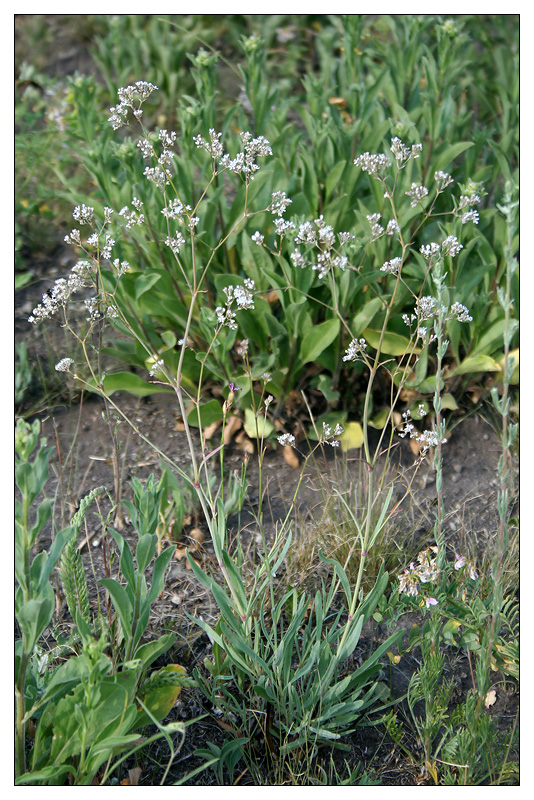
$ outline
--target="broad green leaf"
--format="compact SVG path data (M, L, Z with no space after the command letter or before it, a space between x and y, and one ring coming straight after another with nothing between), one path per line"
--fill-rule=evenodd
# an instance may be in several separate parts
M130 600L126 591L114 578L103 578L99 581L109 593L116 611L120 619L124 634L127 640L131 637L132 633L131 629L131 625L133 610Z
M368 421L368 425L373 428L380 430L384 428L388 419L390 413L390 409L384 406L380 411L376 413L374 417Z
M302 341L299 356L299 366L315 361L318 357L334 340L339 333L340 323L338 318L333 318L311 328Z
M136 396L141 397L148 396L152 394L173 391L170 388L156 384L149 384L141 378L133 373L127 372L120 372L107 375L104 379L103 387L106 394L111 395L118 391L124 391ZM94 385L89 382L88 387L90 390L94 390Z
M437 157L434 163L433 172L436 171L443 170L457 157L468 149L473 146L474 142L465 141L463 142L458 142L448 147L441 153Z
M344 452L355 449L359 449L363 445L364 439L362 425L358 422L353 421L345 424L344 431L338 438L340 442L341 448Z
M443 410L449 410L453 411L458 410L458 406L453 396L449 393L444 393L441 398L441 406Z
M332 377L323 373L315 378L311 383L311 385L319 389L327 401L334 404L340 398L340 392L331 388L332 382Z
M397 333L386 331L382 340L381 349L381 353L386 355L401 356L408 353L419 354L421 349L413 346L409 339ZM377 349L380 342L381 331L372 330L368 328L362 331L362 336L373 348Z
M186 675L186 670L181 666L177 664L169 664L151 675L146 693L141 698L143 703L152 715L158 722L164 719L170 712L176 703L182 687L180 684L175 684L171 682L165 683L165 677L176 673L179 675ZM153 720L149 716L141 707L137 713L132 730L136 730L149 724L153 724ZM156 688L150 688L151 681ZM158 678L161 685L157 686Z
M177 338L175 334L171 331L165 331L161 333L162 340L166 346L166 347L171 349L174 348L177 342Z
M519 348L509 352L508 358L513 360L513 370L512 375L509 382L513 385L517 385L519 382ZM505 358L504 354L499 360L498 364L500 371L504 371Z
M33 599L25 603L18 608L16 602L16 617L23 635L25 652L32 651L37 641L52 619L55 604L53 591L51 586L47 584L49 591L45 592L48 596L41 597L40 599ZM16 599L21 594L20 590L17 590Z
M193 408L189 413L187 417L189 425L195 427L199 427L199 425L204 428L223 418L223 414L222 407L218 400L213 399L201 405L197 408Z
M247 408L245 411L245 422L244 427L245 431L250 438L256 439L267 438L274 430L274 426L266 417L261 414L257 417L252 409Z
M151 289L155 284L159 282L161 275L153 272L148 274L142 274L137 277L135 281L135 296L138 300L143 294Z
M481 372L495 372L500 370L499 364L488 355L480 354L481 355L470 356L465 359L461 364L449 373L450 376L465 374L469 374Z
M359 337L364 329L368 328L374 317L382 307L383 304L381 298L375 297L365 303L365 304L353 319L351 329L354 337Z
M496 322L485 332L476 345L475 351L477 355L487 352L494 348L497 341L502 348L503 336L505 331L506 323L504 319L501 319ZM513 319L509 321L509 330L512 336L515 333L519 325L518 321Z

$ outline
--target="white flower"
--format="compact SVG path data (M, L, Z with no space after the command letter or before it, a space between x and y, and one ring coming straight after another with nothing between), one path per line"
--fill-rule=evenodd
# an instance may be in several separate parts
M376 155L366 152L354 160L354 164L369 174L377 176L390 166L390 161L385 154L380 154Z
M293 435L289 434L286 433L278 437L278 441L280 445L285 446L289 445L293 447L295 443L295 438Z
M350 344L342 361L351 361L355 360L361 356L367 348L367 344L364 338L360 338L359 341L353 339Z
M428 190L425 186L412 183L411 187L409 191L405 192L405 194L412 198L411 207L415 207L418 203L422 201L424 197L428 195Z
M401 267L402 261L400 257L396 257L390 261L386 261L380 269L380 270L393 275L398 275Z
M252 241L254 241L257 245L262 246L264 243L264 236L258 231L256 231L251 237Z
M291 199L287 198L285 191L276 191L272 193L272 201L269 206L269 210L275 215L279 216L283 215L287 207L292 203Z
M73 214L73 218L77 220L81 224L88 224L92 222L94 214L94 208L86 206L82 203L82 205L74 208Z
M467 222L472 221L473 223L478 225L479 219L479 212L471 209L462 215L461 220L462 224L466 224Z
M179 232L173 237L166 237L165 244L170 247L174 255L178 254L181 246L186 242L184 238Z
M149 374L152 378L153 377L158 374L161 374L164 369L165 364L163 359L157 359L154 363L151 370L150 369Z
M73 359L69 358L64 358L58 362L55 366L55 370L61 372L70 372L70 366L74 363Z
M452 315L457 317L457 322L471 322L473 318L470 316L469 311L462 303L455 302L451 307L450 311Z
M450 174L443 171L436 171L434 174L434 179L438 185L438 192L442 191L448 186L454 182L454 181Z
M441 246L443 255L448 255L454 257L458 254L463 247L463 245L459 243L457 237L451 235L443 241Z

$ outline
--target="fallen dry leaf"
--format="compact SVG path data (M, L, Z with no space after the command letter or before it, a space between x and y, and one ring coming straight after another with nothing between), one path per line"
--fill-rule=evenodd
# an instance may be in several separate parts
M193 528L187 535L196 542L199 546L203 543L205 539L204 533L198 528Z
M490 708L496 701L496 691L492 689L492 690L488 691L488 692L485 699L485 705L486 709Z
M224 430L223 441L225 445L228 445L234 435L242 426L242 420L236 415L232 415L227 419Z
M235 443L238 448L243 451L250 454L254 454L254 445L253 443L242 430L235 438Z
M285 460L288 465L295 469L299 468L300 464L298 457L290 444L284 446L283 451L283 455Z
M420 451L420 446L419 442L415 439L410 439L409 441L409 445L412 452L415 456L418 456Z
M272 304L278 301L278 295L276 291L272 290L264 296L264 299L270 304Z
M336 106L340 108L345 108L347 104L347 99L343 97L339 97L333 96L329 98L329 104Z
M222 419L218 419L220 420L216 420L205 428L203 433L205 441L210 440L213 436L222 423Z
M128 773L128 777L121 781L120 785L127 786L138 786L138 782L142 772L142 770L139 766L129 770Z

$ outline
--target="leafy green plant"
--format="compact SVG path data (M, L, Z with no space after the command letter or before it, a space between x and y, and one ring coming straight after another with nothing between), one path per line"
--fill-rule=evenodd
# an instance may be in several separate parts
M26 759L25 746L26 741L27 711L33 699L31 689L27 684L27 675L30 660L40 637L51 621L55 606L55 596L49 579L65 545L74 533L74 528L70 526L57 533L49 550L42 550L32 559L32 551L51 515L52 503L51 499L43 499L37 507L33 521L30 515L48 477L48 464L51 452L43 439L39 443L40 424L36 420L31 427L22 420L18 420L15 437L16 462L15 476L20 495L15 504L15 575L17 585L15 595L15 614L20 633L15 647L16 745L16 772L18 776L25 772Z
M169 650L175 639L174 634L167 634L154 641L141 643L151 605L162 588L165 569L174 550L170 547L154 560L151 589L147 591L144 573L155 554L156 534L147 533L145 528L157 522L137 485L130 511L140 532L136 569L130 549L115 531L121 558L120 563L127 581L125 590L114 578L104 578L101 582L112 596L122 628L124 644L122 668L117 669L119 648L111 656L106 652L112 643L101 613L94 618L90 608L85 570L76 546L76 537L88 507L104 488L95 489L84 499L70 526L56 534L49 551L43 550L31 560L31 554L51 515L52 502L45 499L36 508L34 522L30 519L33 507L46 482L51 451L42 439L37 450L40 427L38 420L31 426L19 419L16 432L16 478L22 501L16 500L16 530L15 571L17 583L15 613L21 636L16 643L16 775L18 783L90 784L103 765L107 762L102 778L103 783L120 762L111 760L126 750L129 755L139 747L139 730L152 723L157 723L169 713L186 679L180 665L168 665L146 676L146 671L155 660ZM68 658L63 665L48 670L45 681L41 679L39 640L54 616L55 596L50 580L53 568L59 561L67 602L75 627L70 637L71 647L81 645L81 653ZM174 753L171 735L185 732L184 724L171 723L146 740L145 745L164 736ZM26 751L27 731L30 724L36 725L33 745L28 756Z
M191 464L187 467L154 446L165 466L162 480L133 481L134 500L125 506L139 535L134 554L121 534L110 528L119 552L119 573L101 580L117 615L110 658L103 638L90 641L80 564L69 547L71 606L84 644L83 679L73 692L91 710L96 704L92 688L103 681L119 700L118 675L125 674L124 716L109 721L120 748L145 709L133 716L141 673L171 645L168 636L143 643L151 606L160 592L174 547L161 551L167 519L183 520L184 497L195 496L211 538L216 564L211 572L188 555L193 575L214 597L221 617L215 624L195 619L212 641L212 657L194 674L204 696L231 721L235 740L200 750L220 779L232 779L240 759L251 765L258 739L287 776L296 753L312 759L320 745L344 746L343 737L370 720L389 697L380 675L380 659L402 641L399 629L354 667L352 659L366 622L399 619L404 602L432 610L421 632L413 629L408 645L421 644L424 664L411 681L409 703L429 774L437 783L436 758L454 739L449 712L450 687L440 681L445 645L455 646L461 606L463 647L476 652L476 703L464 709L465 726L476 733L473 748L488 742L488 724L482 709L495 652L505 658L499 628L503 606L503 556L508 533L510 450L516 431L508 420L517 328L514 306L515 205L507 201L506 226L497 221L484 185L515 169L514 133L489 152L468 118L465 99L476 50L455 20L384 17L377 19L322 17L313 42L320 56L293 94L262 79L270 61L259 36L243 36L241 72L249 106L232 105L219 121L217 53L203 48L190 56L197 98L181 97L177 115L179 132L152 128L154 84L144 80L121 88L105 127L94 82L78 76L72 83L69 129L96 190L91 198L80 196L73 215L77 226L66 238L79 257L67 280L59 280L31 316L34 324L58 313L80 345L88 374L68 356L55 366L98 395L150 445L114 394L125 390L142 396L158 391L175 394ZM245 559L240 535L234 550L229 545L228 516L243 503L245 476L226 484L224 454L233 406L247 436L256 441L262 498L262 463L271 442L289 449L306 436L311 443L296 492L316 448L359 448L367 479L356 509L342 490L334 498L355 535L344 560L320 555L330 578L313 591L276 582L291 548L290 513L269 542L260 507L256 519L261 545L255 562ZM455 397L487 371L497 376L491 397L503 420L499 542L493 589L479 597L458 565L447 566L442 454L451 412L459 409ZM436 477L435 539L400 576L401 598L386 598L388 577L379 553L399 500L387 476L395 434L409 438L421 461L431 455ZM71 296L91 286L95 294L84 302L90 325L80 334L70 312ZM95 764L93 732L98 716L83 717L82 763ZM296 418L293 432L282 433L297 396L310 424ZM118 357L136 370L108 371L103 356ZM495 109L476 108L485 125L495 120ZM480 780L483 770L473 758L469 780ZM169 670L156 681L183 681ZM212 447L210 436L220 424L220 444ZM303 124L288 123L289 107ZM103 339L108 324L117 338ZM502 56L502 75L511 63Z

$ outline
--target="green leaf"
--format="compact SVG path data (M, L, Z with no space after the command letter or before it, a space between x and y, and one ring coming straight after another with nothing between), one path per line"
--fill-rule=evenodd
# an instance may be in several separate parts
M161 637L155 641L148 642L142 645L136 650L135 659L140 661L143 669L149 666L160 656L169 650L176 640L176 634L170 633Z
M338 318L333 318L311 328L302 341L300 349L298 364L299 367L307 363L315 361L318 357L334 340L339 332L340 326L340 322Z
M164 392L172 392L172 389L158 384L150 384L138 376L133 373L127 372L120 372L106 375L103 382L103 387L106 394L111 395L118 391L124 391L135 396L142 397L148 396L152 394ZM94 390L94 384L90 381L88 385L89 390Z
M128 641L132 636L131 625L133 609L126 591L114 578L103 578L99 581L109 593L111 597L114 606L118 614L125 637Z
M449 373L449 376L477 373L480 372L494 372L499 371L500 368L497 362L488 355L481 354L467 357L461 364Z
M456 158L475 144L473 142L465 141L463 142L459 142L448 147L441 153L437 156L433 167L432 172L436 171L443 170Z
M332 389L332 376L323 373L312 380L311 385L319 389L327 401L331 403L336 403L339 399L340 395L339 391Z
M380 352L386 355L401 356L408 353L419 354L421 349L412 345L409 339L397 333L386 331L383 337ZM373 330L368 328L363 330L362 336L373 348L377 349L380 342L381 331Z
M343 452L347 452L347 451L361 448L364 441L363 429L359 422L353 421L345 424L344 431L338 438Z
M351 329L354 337L359 337L365 329L369 326L373 319L383 306L383 301L379 297L375 297L365 303L361 310L357 313L353 319Z
M138 300L143 294L151 289L160 279L161 275L153 272L148 274L142 274L136 278L135 283L135 296Z
M260 414L257 417L252 409L246 407L245 412L245 422L244 427L245 431L250 438L266 439L274 430L274 426L264 415Z
M16 610L16 617L22 631L24 642L24 648L27 653L32 651L37 641L52 619L55 604L53 591L50 585L47 584L49 596L43 597L40 599L33 599L25 603Z
M189 413L187 418L190 426L199 427L199 425L204 428L219 420L222 420L223 416L222 407L218 400L214 399L202 404L198 408L193 408Z
M170 712L176 703L182 687L179 683L175 684L171 682L156 686L158 678L163 679L168 675L175 673L186 676L186 670L178 664L169 664L151 675L147 685L150 687L150 683L154 682L155 688L149 688L141 699L143 703L151 714L158 722L164 719ZM131 729L136 730L140 728L153 723L153 721L143 708L140 708Z

